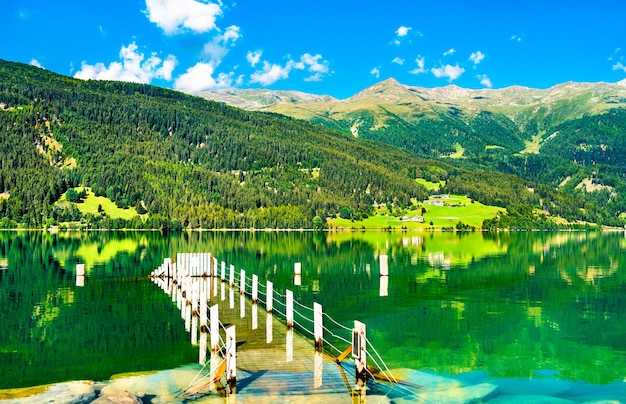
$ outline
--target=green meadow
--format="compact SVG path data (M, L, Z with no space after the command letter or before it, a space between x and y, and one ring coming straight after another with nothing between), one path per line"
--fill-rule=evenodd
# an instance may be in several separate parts
M88 188L77 187L76 190L80 193L84 188L87 193L87 197L81 202L75 204L82 214L88 214L97 215L101 212L103 212L112 219L121 219L128 220L132 219L138 215L135 208L131 207L126 209L122 209L116 206L115 203L108 198L101 196L97 196ZM66 192L61 197L59 201L66 201Z
M461 195L450 195L445 199L436 199L432 198L429 200L444 200L444 206L431 205L425 202L421 203L412 209L401 211L396 210L392 213L385 207L379 208L375 215L359 221L347 219L335 218L328 221L330 228L352 228L370 230L375 230L392 228L421 229L437 229L455 227L459 222L477 228L481 228L483 221L497 216L504 209L499 207L484 205ZM409 218L416 216L423 216L424 222L419 222L402 220L403 215ZM422 215L422 209L427 210Z

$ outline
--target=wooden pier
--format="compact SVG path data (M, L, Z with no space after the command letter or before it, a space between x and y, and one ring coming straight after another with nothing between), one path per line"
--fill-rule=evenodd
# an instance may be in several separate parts
M324 344L321 305L315 304L311 314L313 324L312 339L294 332L293 293L285 291L283 307L276 303L272 284L268 281L263 294L256 275L246 279L245 269L240 271L238 281L235 268L217 260L210 254L177 254L176 262L168 259L152 273L153 281L169 294L180 309L192 342L199 345L199 362L204 365L203 370L180 394L181 398L203 402L273 403L278 402L363 403L367 398L372 402L389 402L387 395L393 387L391 374L384 377L385 383L378 383L365 366L366 349L365 328L348 330L344 354L324 352ZM359 348L354 350L351 341L357 341ZM343 361L351 352L353 361ZM219 324L212 317L219 317ZM294 265L296 275L299 267Z

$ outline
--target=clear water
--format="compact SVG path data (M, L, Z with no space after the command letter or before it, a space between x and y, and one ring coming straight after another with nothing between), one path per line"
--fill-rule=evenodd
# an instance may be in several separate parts
M172 368L197 361L197 349L191 346L180 315L171 299L146 278L164 259L180 252L214 252L218 259L274 282L276 290L291 289L302 304L322 303L325 312L344 325L359 319L367 325L368 336L390 369L403 369L405 381L425 384L424 375L433 375L435 382L459 386L495 385L498 389L481 399L487 402L525 402L547 399L579 402L609 400L626 403L626 238L624 233L447 233L334 233L196 232L171 237L149 232L48 234L37 232L0 232L0 298L4 309L0 321L0 389L82 379L105 380L115 373ZM87 276L83 287L76 285L76 263L85 263ZM380 255L389 256L389 278L379 277ZM294 285L293 267L296 262L302 263L301 287Z

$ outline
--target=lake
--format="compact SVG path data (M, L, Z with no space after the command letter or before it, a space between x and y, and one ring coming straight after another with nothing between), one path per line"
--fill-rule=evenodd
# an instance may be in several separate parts
M310 308L317 301L336 322L350 326L356 319L366 324L369 338L390 369L416 369L467 383L489 382L498 386L498 395L519 396L530 393L578 402L603 399L626 400L626 238L625 232L414 233L380 232L313 233L309 232L194 232L166 236L153 232L76 232L53 234L38 232L0 232L0 301L4 304L0 324L0 390L71 380L106 380L116 373L172 368L197 361L198 350L191 345L181 317L172 299L150 281L147 275L167 258L182 252L213 252L217 259L273 282L276 291L292 290L297 301ZM85 264L86 276L84 286L76 286L76 263ZM379 277L380 255L388 256L389 277ZM294 263L302 265L301 286L294 285Z

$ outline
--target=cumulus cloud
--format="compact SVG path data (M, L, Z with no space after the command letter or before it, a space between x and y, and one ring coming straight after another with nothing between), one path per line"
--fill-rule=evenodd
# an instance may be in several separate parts
M276 64L272 64L264 60L262 70L258 70L251 74L251 83L258 83L264 86L267 86L272 84L279 80L288 78L289 74L291 70L292 66L288 64L284 66L285 67Z
M371 74L377 78L380 78L380 71L378 67L375 67L370 71L370 75Z
M209 59L214 66L216 66L220 64L223 58L228 52L230 47L234 46L237 40L241 37L240 32L240 27L233 25L227 28L224 32L214 36L211 41L204 45L202 53L204 57Z
M426 73L427 71L425 68L425 59L422 55L418 55L415 61L417 65L417 67L409 71L409 73L417 75L422 73Z
M30 62L30 65L40 68L44 68L43 66L38 60L33 58Z
M311 73L311 75L303 80L311 82L316 81L320 81L324 75L328 74L329 70L329 65L328 61L322 59L321 54L312 55L308 53L301 56L301 60L298 66L299 69L303 70L303 69Z
M205 33L210 31L216 29L216 18L222 15L221 3L217 4L206 1L186 0L146 0L146 8L145 13L150 21L158 26L168 35L178 34L182 32L189 31L196 33Z
M443 53L443 56L447 56L452 55L456 52L456 49L454 48L450 48L449 50Z
M618 62L612 66L612 70L621 70L625 72L626 74L626 66L620 61Z
M400 26L395 32L398 37L403 37L407 36L412 27Z
M447 65L436 68L431 69L432 73L438 78L442 78L447 77L450 83L462 75L465 71L465 69L461 67L457 64L454 66L447 64Z
M396 37L396 38L392 43L399 46L412 29L412 27L402 26L401 26L395 31Z
M478 51L472 53L469 58L474 64L474 65L478 65L485 57L485 56L482 52Z
M491 81L486 74L484 74L476 76L479 80L482 85L486 87L491 88L493 87L493 85Z
M509 39L509 40L514 42L518 42L518 43L522 41L522 36L514 34Z
M154 78L160 78L169 81L172 79L172 73L177 63L177 59L171 54L164 61L153 52L147 60L143 53L138 52L138 47L134 42L126 46L122 46L119 54L121 61L112 62L107 66L103 63L97 63L93 66L82 61L81 68L73 77L86 80L90 79L101 80L113 80L149 84Z
M308 53L302 54L299 60L295 60L291 59L286 62L284 66L266 61L263 61L263 68L254 72L250 77L252 83L257 83L266 86L270 85L279 80L288 78L291 71L296 70L306 71L311 74L303 80L310 82L320 81L324 75L329 74L329 62L323 59L321 54L312 55Z
M231 87L235 84L241 84L243 80L242 76L235 78L233 72L227 74L221 73L214 77L215 69L212 63L200 62L191 67L183 74L175 80L173 88L186 93L195 94L199 92Z
M250 65L253 67L260 62L262 55L262 51L258 50L260 51L253 51L255 52L249 51L247 54L246 58Z
M397 57L396 57L392 60L392 64L393 63L400 65L403 65L405 61L404 59Z

